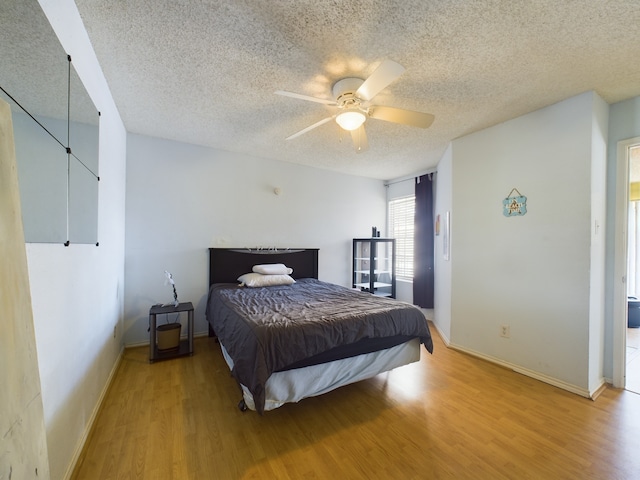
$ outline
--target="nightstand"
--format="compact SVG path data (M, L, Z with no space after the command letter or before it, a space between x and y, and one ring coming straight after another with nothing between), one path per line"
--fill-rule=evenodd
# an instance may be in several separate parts
M191 302L179 303L176 308L172 305L166 306L152 306L149 312L150 343L149 348L149 361L152 363L157 360L161 360L193 354L194 309ZM178 348L165 351L158 349L156 343L156 316L159 314L172 314L182 312L187 312L188 317L187 328L187 339L181 340Z

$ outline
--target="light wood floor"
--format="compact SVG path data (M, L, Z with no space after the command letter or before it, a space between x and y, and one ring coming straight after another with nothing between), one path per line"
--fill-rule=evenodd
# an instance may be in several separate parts
M127 350L74 474L74 479L357 479L640 479L640 395L623 390L607 389L595 402L446 348L432 327L435 343L434 355L423 352L422 361L315 398L288 405L261 416L251 411L241 413L236 406L241 396L213 339L197 338L195 356L148 364L146 347Z
M640 328L627 328L627 341L626 345L627 349L626 354L626 389L640 394Z

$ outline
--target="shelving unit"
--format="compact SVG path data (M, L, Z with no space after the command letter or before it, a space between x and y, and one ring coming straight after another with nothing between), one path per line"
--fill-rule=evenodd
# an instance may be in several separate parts
M353 239L353 248L352 287L380 296L395 298L396 294L395 239L374 237L376 238L359 238Z

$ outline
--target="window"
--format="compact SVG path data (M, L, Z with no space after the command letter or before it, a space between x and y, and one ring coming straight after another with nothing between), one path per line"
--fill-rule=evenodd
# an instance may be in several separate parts
M414 230L415 195L414 195L394 199L389 202L389 209L388 213L389 223L389 237L396 239L396 278L403 280L413 281Z

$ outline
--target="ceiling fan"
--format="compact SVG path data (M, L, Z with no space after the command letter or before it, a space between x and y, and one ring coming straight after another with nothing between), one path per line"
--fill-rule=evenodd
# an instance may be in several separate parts
M387 59L382 62L366 80L350 77L339 80L333 85L332 93L335 100L330 100L284 91L275 91L276 94L338 107L338 112L311 125L286 138L288 140L295 138L334 119L342 129L350 131L356 152L360 152L368 149L368 144L364 124L368 117L375 119L422 128L427 128L434 122L434 116L430 114L381 105L374 105L370 103L375 96L400 76L406 70L402 65Z

